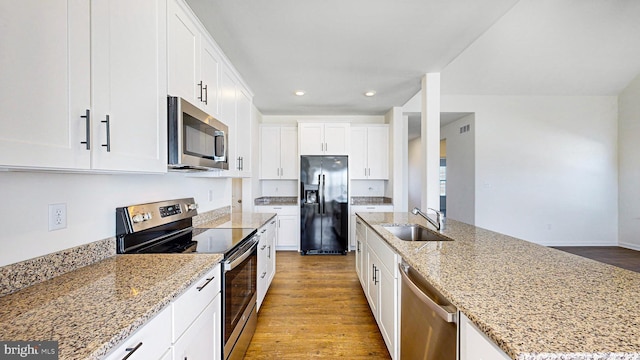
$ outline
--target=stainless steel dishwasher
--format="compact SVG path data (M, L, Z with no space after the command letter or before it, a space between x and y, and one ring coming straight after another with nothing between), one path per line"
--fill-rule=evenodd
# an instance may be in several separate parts
M455 360L457 355L457 309L420 275L412 268L403 262L399 264L402 281L401 291L400 358L406 360Z

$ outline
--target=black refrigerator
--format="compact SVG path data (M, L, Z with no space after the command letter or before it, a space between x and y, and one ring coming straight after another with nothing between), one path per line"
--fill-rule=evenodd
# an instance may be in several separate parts
M300 186L301 242L300 251L301 255L312 254L346 254L348 247L348 156L300 156Z

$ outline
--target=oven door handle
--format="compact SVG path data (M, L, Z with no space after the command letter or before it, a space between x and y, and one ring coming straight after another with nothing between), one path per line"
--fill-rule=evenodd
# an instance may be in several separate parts
M255 237L250 240L252 244L241 254L237 256L232 256L225 262L224 267L225 272L232 270L240 264L250 256L257 247L258 243L258 239Z

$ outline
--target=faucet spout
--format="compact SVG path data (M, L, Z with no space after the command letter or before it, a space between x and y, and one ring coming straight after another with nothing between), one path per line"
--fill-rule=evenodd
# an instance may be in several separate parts
M426 219L426 220L434 226L438 230L440 230L444 228L444 217L443 213L437 210L432 208L428 208L428 210L433 210L436 214L436 219L435 221L428 216L417 207L413 207L415 208L410 212L415 215L419 215Z

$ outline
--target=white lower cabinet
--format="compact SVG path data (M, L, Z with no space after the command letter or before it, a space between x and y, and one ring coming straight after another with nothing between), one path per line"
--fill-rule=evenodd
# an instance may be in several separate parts
M275 275L275 267L276 263L275 250L277 227L276 229L277 219L277 215L265 225L258 230L260 237L258 246L257 273L257 309L258 312Z
M362 285L371 309L392 359L397 359L399 352L398 340L399 322L399 282L397 268L399 257L373 230L365 225L361 220L357 218L356 228L359 250L356 254L356 269L359 274Z
M510 358L479 330L463 313L459 312L459 342L460 360L509 360Z
M171 338L171 325L172 317L171 308L167 307L152 319L130 336L121 344L107 355L103 360L119 360L125 358L132 360L164 359L168 351L170 354Z
M125 358L133 360L152 360L156 359L167 360L174 360L222 359L222 340L221 327L222 323L221 294L221 265L218 264L204 276L197 281L167 307L119 345L106 356L103 360L119 360Z
M273 206L269 205L262 205L258 206L255 206L255 212L260 213L277 213L277 235L276 250L299 250L300 224L299 207L294 205Z
M219 294L204 310L178 340L173 347L173 360L181 360L185 359L192 360L217 359L221 358L221 315L220 309L221 303L221 297Z
M357 248L356 235L356 225L355 227L356 218L355 213L374 212L393 212L393 205L389 204L384 205L350 205L350 222L349 239L350 249L352 250Z

